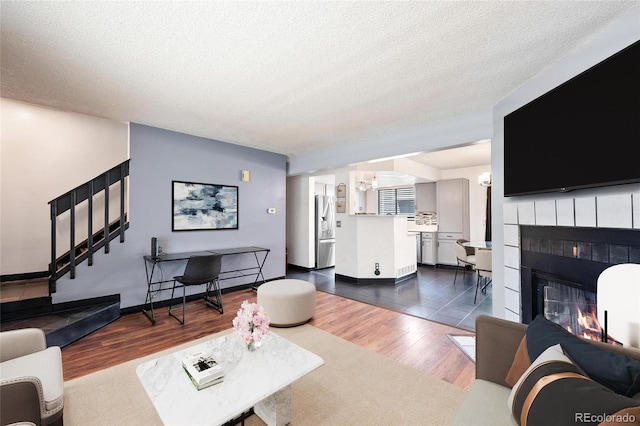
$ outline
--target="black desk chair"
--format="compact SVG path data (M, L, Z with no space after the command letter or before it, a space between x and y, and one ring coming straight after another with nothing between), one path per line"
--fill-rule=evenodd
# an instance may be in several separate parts
M191 256L188 261L183 275L174 277L174 281L171 298L173 298L176 287L183 287L182 308L182 320L172 313L171 306L169 308L169 315L173 317L183 325L185 321L186 287L189 286L206 284L206 290L204 298L205 302L217 310L222 314L223 312L221 293L218 277L221 269L221 255L206 255L202 256Z

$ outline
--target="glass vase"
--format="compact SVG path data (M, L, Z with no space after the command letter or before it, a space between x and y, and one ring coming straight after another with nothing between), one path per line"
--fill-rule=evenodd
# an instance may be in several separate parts
M253 352L257 350L260 347L261 343L262 342L249 342L251 343L247 343L247 349L249 352Z

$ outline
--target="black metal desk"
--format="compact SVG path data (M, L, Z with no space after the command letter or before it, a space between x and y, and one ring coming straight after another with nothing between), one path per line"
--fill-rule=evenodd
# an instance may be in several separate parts
M249 247L230 248L178 253L168 253L153 257L149 255L144 255L145 268L147 283L147 294L142 311L155 326L155 320L153 304L153 296L158 292L171 289L170 287L162 288L162 283L173 282L173 279L154 278L161 263L187 260L192 256L217 254L218 255L227 256L249 254L253 254L257 265L244 268L220 271L219 281L248 276L255 276L252 288L256 289L260 280L263 284L265 280L262 269L271 249L253 246ZM260 258L260 253L264 253L264 257Z

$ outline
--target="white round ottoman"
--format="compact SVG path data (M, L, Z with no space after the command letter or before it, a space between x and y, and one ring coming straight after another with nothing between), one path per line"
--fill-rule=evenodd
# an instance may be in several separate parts
M284 279L267 282L259 286L257 292L257 303L263 307L273 326L278 327L290 327L304 324L312 318L315 312L316 302L315 296L316 290L315 285L306 281L294 279Z

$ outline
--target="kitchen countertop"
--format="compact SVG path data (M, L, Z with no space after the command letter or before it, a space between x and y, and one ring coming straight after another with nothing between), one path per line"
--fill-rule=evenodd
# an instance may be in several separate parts
M437 225L409 225L408 227L408 231L411 232L436 232L439 230L438 229Z

